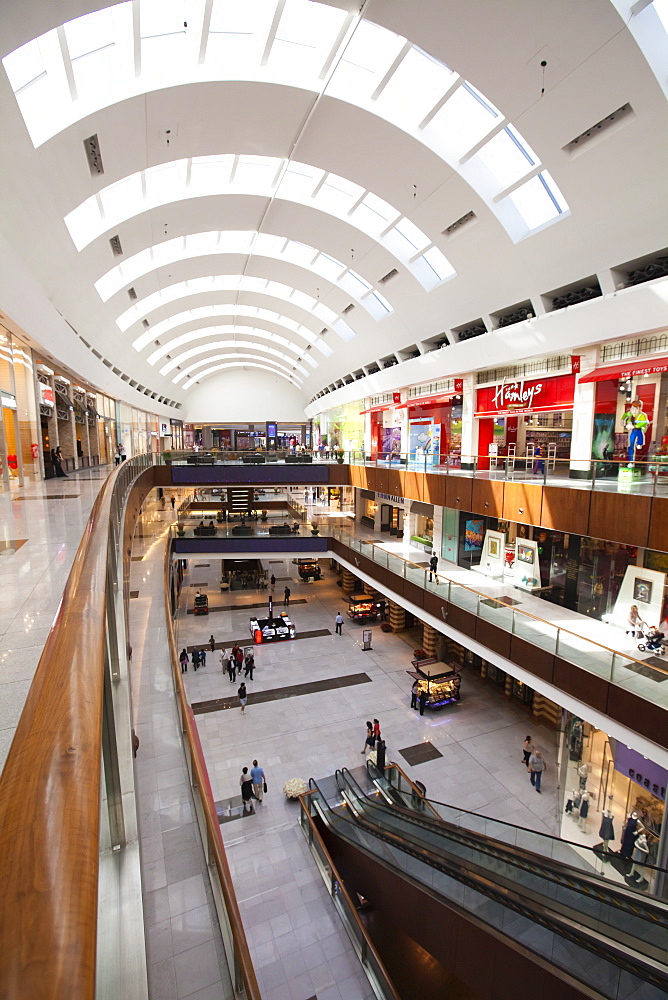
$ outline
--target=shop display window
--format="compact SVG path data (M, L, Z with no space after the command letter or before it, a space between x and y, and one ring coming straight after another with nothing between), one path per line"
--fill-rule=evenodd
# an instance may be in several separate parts
M417 514L415 524L415 532L412 536L412 540L425 545L429 546L433 545L433 533L434 529L433 518Z

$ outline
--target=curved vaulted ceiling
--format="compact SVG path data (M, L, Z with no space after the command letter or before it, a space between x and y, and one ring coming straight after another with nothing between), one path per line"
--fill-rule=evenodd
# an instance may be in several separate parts
M604 294L613 292L619 267L665 248L666 105L658 59L666 1L592 0L587 4L478 1L469 9L448 0L330 0L125 0L105 6L91 0L36 1L0 7L0 123L7 155L0 162L2 253L0 309L22 288L23 267L44 294L39 322L19 300L13 318L56 352L62 316L80 336L69 345L94 382L103 360L106 389L114 367L188 410L193 387L205 380L261 376L286 381L304 403L324 388L372 364L420 353L422 378L487 364L490 351L457 343L458 331L480 323L491 331L500 313L528 301L540 320L558 289L598 279ZM546 353L557 346L536 322L489 341L494 358ZM597 126L622 107L625 114L597 135ZM425 353L435 342L452 344L432 357Z

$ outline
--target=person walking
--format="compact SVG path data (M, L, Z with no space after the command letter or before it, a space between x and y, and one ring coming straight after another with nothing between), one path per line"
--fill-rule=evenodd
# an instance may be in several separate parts
M272 591L273 591L275 586L276 580L275 576L272 572L270 579L270 583Z
M265 783L266 783L266 777L263 768L259 766L257 759L254 759L250 773L252 782L252 788L255 798L260 802L262 802Z
M432 573L434 577L435 576L437 584L439 582L437 575L438 559L436 555L433 553L429 561L429 582L433 581L432 580Z
M239 782L242 797L243 813L246 814L247 812L254 813L254 808L252 804L253 793L252 782L248 767L243 767Z
M290 589L287 585L284 589L284 606L289 607L291 593Z
M203 648L199 651L200 663L201 668L206 666L206 651L205 647L201 647Z
M241 676L241 672L242 670L244 657L243 654L243 650L237 644L235 652L235 659L236 669L239 676Z
M373 728L374 744L381 739L381 730L379 720L376 718L374 718L373 723Z
M428 696L426 686L420 692L418 700L420 716L424 716L424 711L427 701Z
M226 649L223 647L220 652L219 659L221 666L222 671L225 672L228 668L229 659L227 653Z
M523 762L528 772L529 770L529 760L535 749L531 736L527 735L524 741L522 749L523 751Z
M245 665L244 678L249 676L251 681L253 680L253 672L255 664L254 661L254 656L251 650L248 654L245 659Z
M626 635L630 632L633 638L642 638L642 626L645 624L640 615L637 605L633 604L630 608L628 617Z
M531 755L529 759L529 763L530 779L531 783L539 794L541 793L541 783L543 772L546 772L546 764L543 758L540 750L535 750Z
M173 511L175 510L176 502L176 498L172 495L170 499L171 507Z
M121 459L121 450L120 445L117 445L115 455L115 464L117 467L120 463Z
M211 635L209 641L209 647L211 652L215 652L215 642L214 637L215 636Z
M534 451L534 455L533 474L536 475L544 474L545 468L544 462L542 457L541 446L537 444Z
M194 648L191 655L192 660L192 664L195 672L196 672L200 664L200 655L198 649Z
M181 672L187 672L189 659L188 654L186 649L184 648L181 653L180 656Z
M127 450L124 444L121 444L120 450L121 452L121 462L125 461L127 457Z
M375 741L373 734L373 727L371 721L367 719L366 726L366 732L365 743L363 749L360 753L364 754L373 749Z
M52 454L52 461L54 461L57 477L61 477L68 478L68 475L64 472L63 465L64 460L60 446L58 446Z
M336 634L342 636L342 627L344 620L342 616L340 611L336 614L335 623L335 628Z
M240 703L241 714L245 714L245 710L247 702L247 691L246 686L243 680L238 690L238 694Z
M236 660L234 656L233 652L231 652L228 662L228 675L231 683L234 683L236 680Z
M413 683L411 690L411 703L410 708L416 710L417 708L418 686L418 682L416 679Z

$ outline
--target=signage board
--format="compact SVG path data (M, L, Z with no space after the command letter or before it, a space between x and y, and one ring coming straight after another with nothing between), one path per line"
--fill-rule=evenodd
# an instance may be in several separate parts
M55 406L55 397L53 388L50 386L39 382L40 394L40 403L49 406Z
M560 376L537 379L504 380L494 385L478 389L477 394L477 417L492 416L503 414L524 414L539 411L547 412L572 409L574 400L575 375L569 374Z
M395 503L399 505L405 505L405 499L399 496L389 495L380 492L376 492L376 497L380 499L388 500Z
M368 629L364 629L362 634L363 638L363 644L362 649L364 651L372 649L371 643L372 639L372 630Z
M3 408L7 408L15 410L17 409L17 404L15 396L6 392L2 391L0 394L0 401Z

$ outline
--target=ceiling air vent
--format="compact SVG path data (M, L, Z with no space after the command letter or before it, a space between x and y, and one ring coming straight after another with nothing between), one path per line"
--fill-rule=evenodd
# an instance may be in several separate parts
M102 355L96 350L97 349L91 348L92 352L98 359L102 359Z
M150 324L148 320L147 319L143 319L142 322L143 327L145 328L149 328Z
M309 344L306 348L306 351L311 351L312 349L312 345Z
M114 374L118 376L121 375L121 371L118 368L114 367L113 366L112 370Z
M443 235L451 235L476 218L474 211L470 211L450 225L443 231Z
M560 290L553 294L551 301L551 309L554 311L594 299L601 296L602 292L597 278L593 277L581 285L576 285Z
M121 373L121 379L125 382L129 382L129 377L128 375L123 373L122 375Z
M127 289L127 291L130 299L134 301L138 299L137 293L134 287L131 287Z
M85 340L81 335L80 338L82 342L86 347L90 349L91 347L90 343Z
M106 367L111 368L113 367L111 362L104 358L102 358L103 363Z
M327 328L323 328L320 333L320 335L321 337L326 335L328 332Z
M101 156L98 137L96 133L83 141L85 151L91 175L95 176L104 173L104 169Z
M380 284L384 284L392 279L399 273L397 269L395 267L378 280Z
M123 255L123 252L119 235L114 235L116 236L111 237L109 241L113 254L118 256Z
M451 331L455 336L456 340L460 342L480 336L488 332L482 318L472 323L462 327L454 329Z
M355 306L352 302L349 305L345 307L342 311L343 314L347 314L354 310Z
M614 125L618 125L630 117L634 115L634 113L630 103L626 103L603 119L591 126L564 146L564 151L571 154L609 129Z
M495 314L498 328L504 328L517 323L525 321L534 317L534 311L530 301L526 301L499 313Z
M668 275L668 256L665 250L662 254L653 258L642 262L633 267L627 267L626 272L626 279L624 283L625 287L629 287Z

